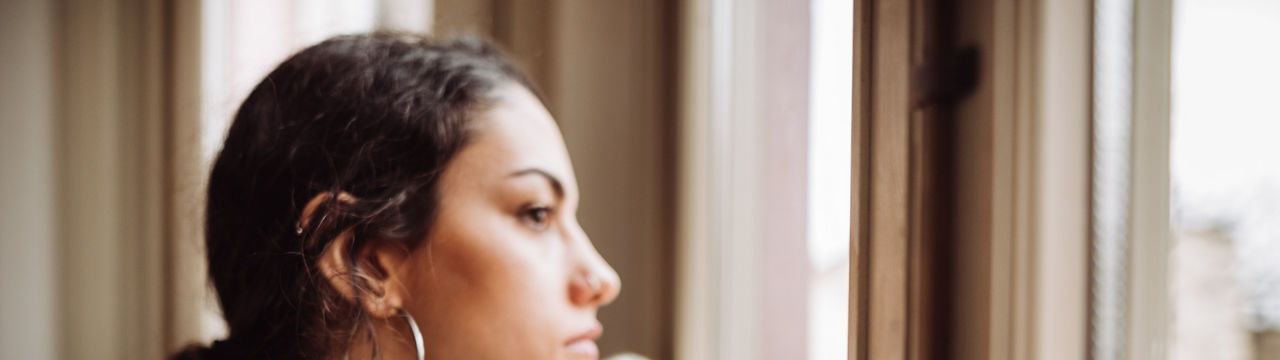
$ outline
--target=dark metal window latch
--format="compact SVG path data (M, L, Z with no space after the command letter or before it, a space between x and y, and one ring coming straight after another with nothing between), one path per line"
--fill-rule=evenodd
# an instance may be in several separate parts
M940 56L913 69L911 92L913 108L917 109L937 105L947 105L956 103L972 93L976 87L979 76L979 53L976 46L967 46L949 54Z

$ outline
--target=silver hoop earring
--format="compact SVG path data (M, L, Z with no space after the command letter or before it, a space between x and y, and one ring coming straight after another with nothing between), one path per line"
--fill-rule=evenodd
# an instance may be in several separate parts
M425 352L423 339L420 331L415 319L406 311L400 308L400 313L407 321L413 334L417 357L418 360L424 360L424 354Z

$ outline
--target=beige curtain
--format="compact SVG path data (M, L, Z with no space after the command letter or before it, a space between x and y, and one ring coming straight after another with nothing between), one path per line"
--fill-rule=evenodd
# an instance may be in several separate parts
M158 358L196 338L198 309L205 285L198 230L200 182L198 172L199 2L147 0L65 0L55 4L55 88L56 216L57 322L54 342L60 358L129 359Z

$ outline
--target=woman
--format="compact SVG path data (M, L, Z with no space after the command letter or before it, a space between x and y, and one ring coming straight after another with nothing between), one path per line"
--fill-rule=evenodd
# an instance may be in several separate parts
M479 40L463 39L442 42L402 33L337 37L304 50L284 62L256 87L239 109L210 175L206 224L208 266L230 333L207 348L191 348L174 357L201 359L287 358L332 359L596 359L599 353L594 342L603 332L595 311L618 296L620 278L599 255L575 219L579 189L559 129L527 81L500 54Z

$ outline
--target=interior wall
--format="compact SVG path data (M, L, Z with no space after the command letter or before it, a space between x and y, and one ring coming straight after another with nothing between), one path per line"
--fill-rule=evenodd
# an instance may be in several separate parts
M54 73L52 67L54 52L53 6L47 1L0 1L0 200L0 269L0 287L4 295L0 297L0 359L50 359L55 357L57 277L54 214L55 194L53 92Z
M173 326L172 288L165 289L165 223L166 179L164 171L166 121L180 122L182 110L164 114L167 99L162 72L169 68L163 42L172 34L162 16L167 9L160 0L66 1L4 1L0 12L3 38L0 48L0 179L0 274L0 358L161 358L165 353L164 343L182 330Z
M671 174L675 137L670 135L673 73L669 66L671 49L666 22L675 20L666 16L666 1L574 2L569 6L567 1L558 4L553 24L554 53L550 89L552 110L559 121L581 185L583 198L578 217L598 249L622 277L623 290L616 303L601 310L599 317L609 331L600 342L602 355L627 350L658 359L670 359L671 288L673 283Z
M110 359L161 358L165 354L167 291L165 287L165 204L168 185L164 172L166 121L177 121L166 114L163 69L167 68L162 36L172 32L165 28L164 8L159 0L65 1L56 4L56 56L52 62L56 68L56 191L58 294L59 332L56 336L59 357Z

